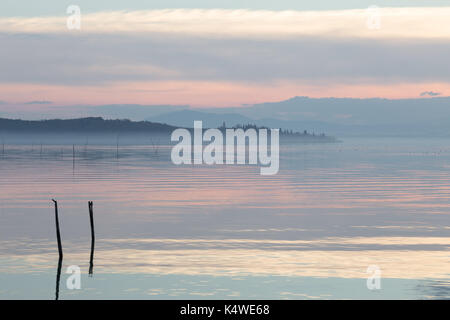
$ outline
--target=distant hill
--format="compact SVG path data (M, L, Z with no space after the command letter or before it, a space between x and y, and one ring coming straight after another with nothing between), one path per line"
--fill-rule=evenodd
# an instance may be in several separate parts
M271 126L278 125L284 128L302 129L302 128L314 131L324 131L330 134L340 136L354 135L359 136L408 136L412 137L435 136L450 136L450 97L441 97L409 99L393 99L371 98L366 99L346 98L319 98L297 97L277 102L257 104L240 109L239 114L256 120L256 123ZM218 113L238 112L229 108L213 109Z
M193 109L169 112L148 119L173 125L192 126L193 120L203 120L205 126L215 127L225 121L228 126L250 123L262 126L312 132L318 133L325 132L330 135L341 136L365 136L388 137L398 136L413 137L450 137L450 97L442 97L411 99L400 99L394 100L377 98L365 99L343 98L319 98L296 97L283 101L251 105L239 108L213 108Z
M240 124L254 124L267 127L319 133L324 132L329 135L344 137L354 136L391 137L450 137L450 97L443 96L439 97L410 99L390 99L374 98L366 99L344 98L319 98L297 97L282 101L256 104L239 107L205 108L196 108L187 106L155 105L122 105L49 107L44 110L38 109L34 111L21 111L13 105L0 104L0 117L7 118L15 118L38 119L47 118L102 117L106 119L121 119L126 118L135 121L140 121L144 120L181 127L193 127L193 120L203 120L204 127L219 127L224 121L228 127Z
M25 134L29 135L44 134L49 134L57 138L57 133L61 134L74 134L78 135L99 134L146 134L150 133L155 134L160 134L169 137L172 132L178 128L186 128L192 132L192 128L194 120L198 120L201 115L195 112L189 111L193 118L186 122L186 125L174 126L161 123L146 121L116 120L107 120L100 117L93 117L74 119L33 120L8 119L0 118L0 134ZM306 130L300 131L287 130L280 127L275 127L281 129L280 136L288 137L292 137L303 140L333 140L335 139L322 133L318 134ZM245 119L247 123L228 125L224 120L221 126L208 124L203 124L203 130L210 128L218 128L222 130L240 128L246 130L250 128L257 129L269 129L268 127L260 126L256 124L252 124L249 119ZM230 121L230 117L221 117L222 120L226 119ZM226 126L222 126L225 122Z
M199 120L203 121L203 127L216 128L223 125L224 121L228 125L232 126L240 124L254 123L254 120L250 118L236 113L220 114L213 113L209 112L204 112L196 110L181 110L167 113L153 117L147 119L155 122L166 123L172 125L180 126L185 127L192 127L194 122L195 121Z
M222 126L224 122L230 128L238 125L247 124L254 124L261 127L280 128L302 132L305 131L318 133L329 132L336 129L336 127L345 127L342 125L337 125L330 123L314 121L295 121L281 120L274 118L255 119L241 115L237 113L220 113L206 112L194 110L184 110L171 112L147 119L154 122L165 123L171 125L189 128L193 127L194 121L203 120L203 127L208 128L216 128Z
M176 129L176 127L165 124L143 121L135 122L128 120L106 120L100 117L91 117L86 118L63 120L59 119L49 120L27 121L29 120L17 120L0 118L0 132L12 132L25 133L29 132L42 133L84 133L88 132L93 133L103 133L108 132L115 133L120 132L141 133L145 133L149 132L154 133L169 133Z

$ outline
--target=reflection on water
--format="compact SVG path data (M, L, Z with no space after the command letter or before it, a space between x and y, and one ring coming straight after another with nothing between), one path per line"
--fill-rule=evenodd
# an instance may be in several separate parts
M418 290L422 292L423 292L423 296L424 298L435 299L450 299L450 281L447 279L443 280L428 280L421 282L418 286Z
M89 271L89 275L92 276L93 276L93 271L94 263L93 265L94 260L95 240L95 232L93 214L93 202L89 200L88 204L90 220L91 234L91 249L90 254Z
M151 146L123 146L117 153L117 146L85 146L76 148L74 158L71 146L43 146L43 150L30 146L8 146L0 159L0 258L1 298L51 298L53 281L44 281L53 274L58 255L55 239L54 220L50 199L58 199L60 226L66 255L62 267L62 299L79 298L347 298L448 298L450 261L448 251L450 244L449 202L450 190L450 148L445 140L369 139L347 139L341 144L293 144L281 146L280 173L275 176L260 176L257 166L173 166L170 161L170 146L158 146L158 152ZM65 267L78 264L87 275L93 272L94 245L97 277L82 279L82 290L67 290L64 285ZM366 286L368 265L378 265L382 271L382 291L369 291ZM95 240L92 215L86 220L86 202L95 201ZM57 299L59 279L57 274Z
M448 254L448 241L442 241L438 238L407 237L404 244L400 242L405 238L360 238L352 239L338 238L311 240L306 241L234 239L230 240L152 239L103 239L97 249L97 273L129 273L152 274L219 275L240 276L251 275L286 275L302 277L330 277L367 279L366 268L370 265L381 265L384 277L400 279L442 279L447 277L450 269L450 260ZM56 254L24 253L18 254L10 254L2 259L2 264L7 267L0 267L0 272L22 273L46 272L56 258ZM65 264L76 264L88 268L84 262L88 251L81 242L66 243L71 256L66 255ZM47 248L52 245L42 243L43 247ZM9 269L11 264L15 265L14 271Z
M55 296L55 300L59 300L60 286L61 270L62 266L63 258L62 256L59 256L58 260L58 264L56 276L56 283Z

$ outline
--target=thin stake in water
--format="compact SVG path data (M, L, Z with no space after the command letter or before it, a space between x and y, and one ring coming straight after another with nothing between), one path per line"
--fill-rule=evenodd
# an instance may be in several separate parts
M62 248L60 231L59 222L58 208L58 204L56 200L52 199L53 203L54 201L55 211L55 219L56 231L58 247L58 250L60 258L64 257L63 256L63 252Z
M118 133L116 140L116 158L119 158L119 135Z
M63 258L63 254L61 240L59 222L58 209L58 205L56 200L52 199L54 203L55 209L55 219L56 231L58 246L59 257L58 262L58 266L56 279L55 300L59 300L59 291L61 272Z

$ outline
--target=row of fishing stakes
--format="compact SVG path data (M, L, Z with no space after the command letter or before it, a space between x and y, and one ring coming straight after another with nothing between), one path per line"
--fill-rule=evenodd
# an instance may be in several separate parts
M56 232L58 248L59 256L57 273L56 284L55 300L59 300L59 287L61 271L63 257L63 253L61 239L59 220L58 204L56 200L52 199L55 209L55 216ZM94 223L93 214L93 202L89 200L88 205L90 219L91 235L91 247L90 258L89 271L89 275L92 276L93 272L93 262L94 258L95 238Z

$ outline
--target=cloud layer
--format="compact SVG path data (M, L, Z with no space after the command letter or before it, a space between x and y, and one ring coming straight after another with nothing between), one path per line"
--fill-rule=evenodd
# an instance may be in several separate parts
M366 9L341 10L329 11L280 11L258 10L192 9L168 9L164 10L99 12L82 15L82 25L81 32L96 33L177 33L209 36L248 37L311 36L397 38L450 38L450 7L408 8L382 8L373 7ZM67 33L67 17L37 17L35 18L0 18L0 28L3 32L22 33Z
M389 97L419 96L421 92L433 89L447 95L450 82L450 18L450 8L374 8L366 10L316 11L274 11L182 9L123 12L104 12L82 15L81 30L67 30L66 17L16 18L0 18L0 70L0 99L9 101L5 95L27 85L28 101L50 100L57 104L69 91L90 93L83 101L95 101L99 103L113 103L118 101L108 101L108 96L115 98L122 87L123 97L175 97L174 92L183 92L188 101L161 100L157 103L199 103L212 105L225 96L229 96L229 103L251 103L255 98L240 100L247 90L251 95L271 87L273 99L287 98L291 95L341 94L337 96L382 96L388 92ZM205 97L189 100L197 94ZM209 89L207 94L199 85ZM185 91L198 87L189 94ZM231 98L234 92L241 96ZM71 103L78 103L76 96Z
M0 52L0 83L30 83L68 85L105 85L112 82L161 81L220 81L262 83L272 83L276 81L300 81L310 84L357 84L420 82L450 82L450 65L447 60L450 55L450 42L426 40L416 41L407 40L403 41L354 39L342 40L305 37L293 39L208 39L196 37L149 35L106 35L90 34L75 36L53 35L16 35L0 34L0 42L6 46Z

